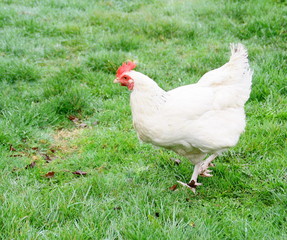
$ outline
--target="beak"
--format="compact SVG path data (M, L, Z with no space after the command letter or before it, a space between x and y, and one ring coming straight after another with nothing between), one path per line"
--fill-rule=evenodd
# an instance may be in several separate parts
M119 83L119 79L117 77L114 81L114 83Z

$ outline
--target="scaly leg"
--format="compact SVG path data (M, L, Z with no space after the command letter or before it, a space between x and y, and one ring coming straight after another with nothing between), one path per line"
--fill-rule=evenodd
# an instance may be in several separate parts
M199 169L199 175L205 177L211 177L214 175L210 174L213 171L208 169L209 166L215 166L215 165L211 163L211 162L219 155L215 153L208 157L205 161L201 163L201 165Z

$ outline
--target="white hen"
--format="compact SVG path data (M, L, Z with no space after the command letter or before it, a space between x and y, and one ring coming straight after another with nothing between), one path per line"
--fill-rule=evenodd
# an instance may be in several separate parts
M114 82L128 87L132 92L130 98L134 127L142 141L172 150L181 155L189 159L195 166L191 179L188 183L179 182L195 191L196 186L201 184L197 182L198 175L207 176L212 176L208 167L213 159L225 150L237 144L239 138L245 127L245 119L244 104L248 100L251 88L252 72L249 67L247 49L241 44L231 45L231 56L229 62L219 68L206 73L197 83L179 87L170 91L165 91L158 86L154 81L147 76L139 72L132 70L137 66L132 62L125 63L117 70L117 77ZM207 154L211 155L205 160Z

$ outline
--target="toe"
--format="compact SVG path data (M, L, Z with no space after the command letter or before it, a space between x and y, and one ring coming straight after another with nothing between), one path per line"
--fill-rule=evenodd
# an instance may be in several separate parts
M207 173L203 173L201 174L200 175L200 176L205 177L212 177L214 175Z
M212 171L213 170L207 170L209 169L206 170L202 172L201 172L200 176L205 177L211 177L214 175L210 174Z

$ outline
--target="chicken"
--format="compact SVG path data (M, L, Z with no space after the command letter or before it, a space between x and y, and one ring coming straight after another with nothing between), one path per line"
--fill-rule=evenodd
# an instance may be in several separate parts
M242 132L245 130L245 119L244 104L248 100L251 90L252 72L249 67L247 49L241 44L231 44L231 56L228 62L219 68L205 73L197 83L179 87L169 91L165 91L158 86L157 83L147 76L139 72L133 70L137 65L132 62L124 63L117 71L114 83L119 83L131 90L130 101L134 127L138 135L139 139L145 142L171 150L182 156L188 158L195 166L191 179L188 183L178 182L185 186L190 188L194 193L196 187L202 184L197 181L199 175L207 177L211 177L211 171L207 168L214 165L211 162L224 151L236 145Z

